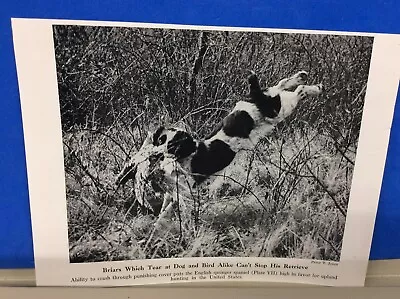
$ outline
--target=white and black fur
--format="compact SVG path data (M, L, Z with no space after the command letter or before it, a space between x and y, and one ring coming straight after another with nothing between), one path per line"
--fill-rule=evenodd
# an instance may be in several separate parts
M262 138L270 134L278 123L282 121L290 115L296 107L299 101L308 96L317 95L322 92L322 85L304 85L307 75L306 71L301 71L290 77L283 79L275 86L262 90L257 77L254 73L249 76L248 80L250 92L248 99L238 102L233 109L222 121L212 134L201 141L195 139L188 133L182 129L161 127L148 137L142 148L123 169L117 179L117 184L122 184L136 175L136 183L142 182L145 178L143 172L138 179L136 172L142 159L155 160L159 161L159 166L169 178L166 178L166 182L170 181L173 187L177 172L186 174L185 183L181 184L183 188L200 185L211 176L217 174L230 165L239 151L252 148ZM167 206L164 198L163 209ZM190 183L187 178L189 174Z

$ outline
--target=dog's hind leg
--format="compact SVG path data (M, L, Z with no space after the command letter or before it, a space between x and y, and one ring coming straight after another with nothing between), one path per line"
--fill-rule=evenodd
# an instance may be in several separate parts
M310 86L306 85L299 85L295 91L283 91L280 93L281 105L281 109L278 116L278 119L282 120L289 116L297 105L299 101L309 96L318 95L323 92L323 88L322 84L317 84L319 85L314 85Z
M321 84L317 84L319 85L302 85L298 86L294 92L300 99L302 99L308 96L319 95L323 90L323 85Z
M274 87L280 90L289 90L298 87L298 86L303 84L306 82L308 75L309 74L305 71L300 71L288 78L283 79L275 86Z

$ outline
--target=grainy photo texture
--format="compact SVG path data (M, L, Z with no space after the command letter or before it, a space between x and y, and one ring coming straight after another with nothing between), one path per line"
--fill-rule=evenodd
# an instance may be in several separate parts
M373 37L313 34L192 30L55 25L53 29L63 139L70 259L71 263L185 257L279 257L339 261L355 162L373 42Z

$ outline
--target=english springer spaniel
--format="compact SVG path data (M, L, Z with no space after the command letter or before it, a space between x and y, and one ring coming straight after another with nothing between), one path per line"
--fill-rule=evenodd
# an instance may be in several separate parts
M292 76L281 80L277 85L262 90L258 78L253 72L248 78L250 92L249 99L237 102L234 108L222 121L212 134L202 140L196 140L187 132L181 129L160 127L153 133L149 134L141 149L123 168L116 181L117 186L123 184L132 177L135 182L135 190L136 198L140 204L150 209L157 214L161 211L165 210L168 205L176 200L178 188L182 197L189 196L193 188L202 185L204 181L217 174L230 165L239 151L252 148L262 138L270 134L277 124L289 116L297 106L298 102L308 96L319 95L322 91L322 85L303 85L307 77L307 72L301 71Z

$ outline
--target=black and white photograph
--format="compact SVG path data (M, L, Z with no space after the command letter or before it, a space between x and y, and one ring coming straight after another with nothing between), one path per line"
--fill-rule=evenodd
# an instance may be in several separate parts
M375 33L235 27L73 20L29 19L12 19L13 38L22 114L37 286L118 286L200 282L237 282L300 283L333 286L363 286L365 281L398 87L399 37Z
M374 38L369 36L183 29L53 25L53 33L62 133L68 226L69 258L71 263L88 263L110 261L193 257L269 257L340 261L348 206L356 157Z

